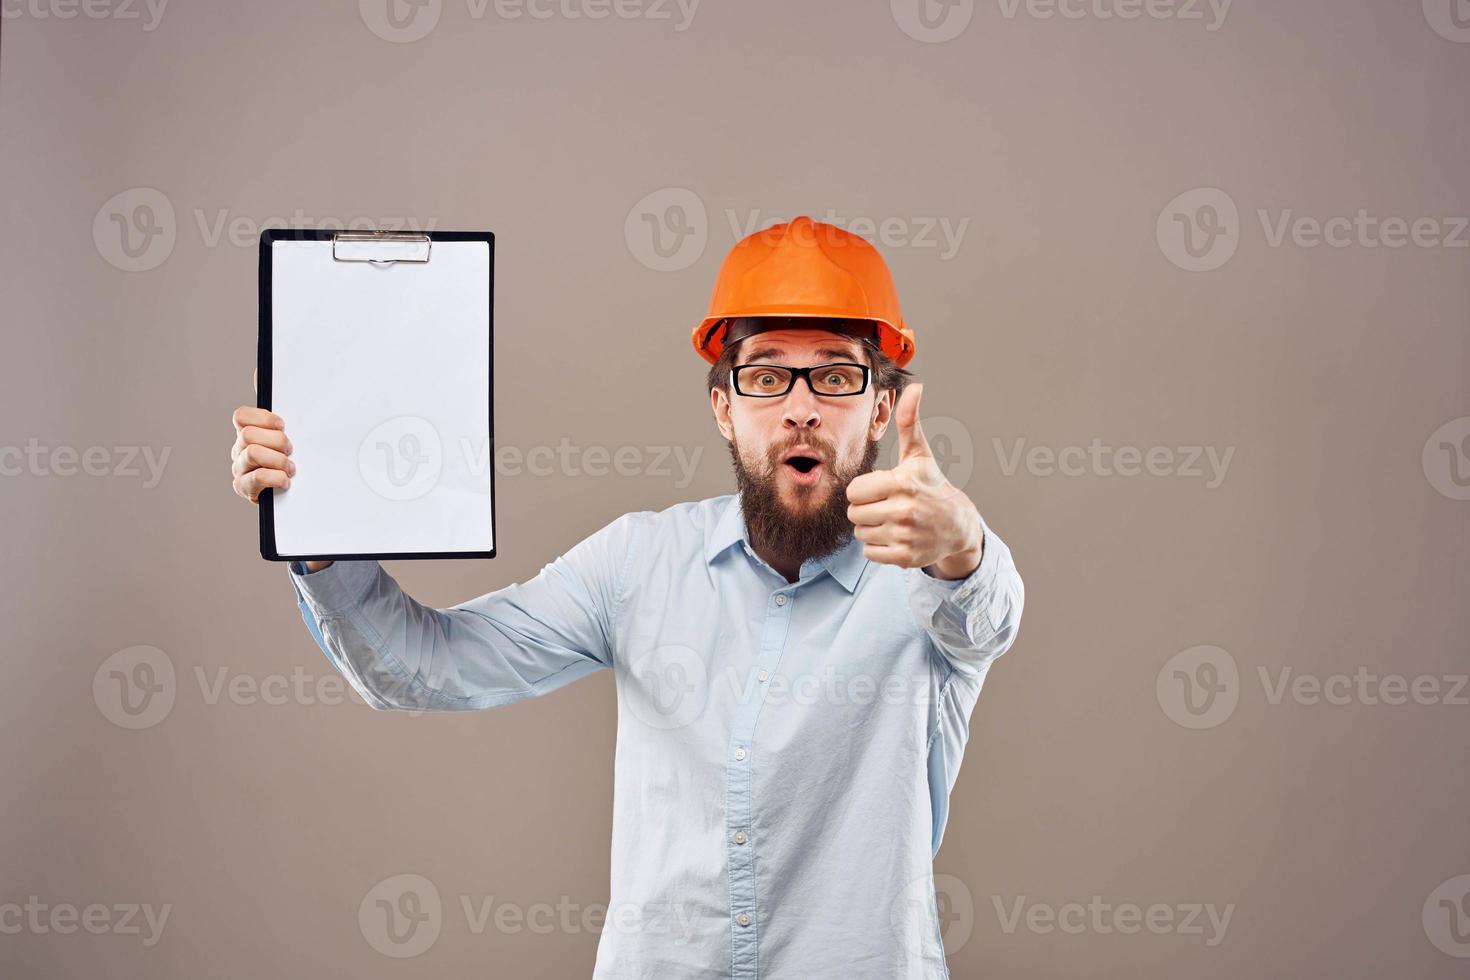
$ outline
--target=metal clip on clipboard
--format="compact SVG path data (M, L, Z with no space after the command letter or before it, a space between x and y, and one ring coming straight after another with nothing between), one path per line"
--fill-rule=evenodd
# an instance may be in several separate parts
M421 233L382 231L343 231L333 235L333 260L345 262L366 262L379 267L388 267L399 262L414 263L426 263L430 261L432 242L429 235Z

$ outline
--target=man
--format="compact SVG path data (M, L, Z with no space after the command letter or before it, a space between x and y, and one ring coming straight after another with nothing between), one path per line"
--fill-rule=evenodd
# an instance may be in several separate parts
M1025 593L1007 548L937 467L917 417L921 386L906 384L914 343L881 256L862 238L803 217L744 238L725 259L706 319L693 331L695 349L713 365L708 378L714 419L731 450L739 493L619 517L530 579L448 609L427 608L409 597L376 562L313 562L289 571L305 621L329 658L375 708L470 711L543 695L600 668L614 669L619 700L609 913L598 948L594 980L947 978L932 876L971 714L990 664L1015 641ZM294 467L281 418L244 406L235 413L234 489L254 501L264 487L287 493ZM891 421L898 428L899 460L892 470L874 471L878 443Z

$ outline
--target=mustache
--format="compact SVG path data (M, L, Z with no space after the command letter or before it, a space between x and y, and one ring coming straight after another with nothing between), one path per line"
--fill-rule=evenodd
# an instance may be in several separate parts
M772 449L768 454L768 460L773 465L780 465L801 446L807 445L813 448L806 454L813 455L824 463L829 463L835 458L835 451L831 444L811 436L793 438Z

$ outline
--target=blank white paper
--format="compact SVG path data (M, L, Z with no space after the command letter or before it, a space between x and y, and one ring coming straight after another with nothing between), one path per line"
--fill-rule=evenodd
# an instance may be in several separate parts
M489 338L490 247L484 242L433 242L430 262L383 265L333 260L331 241L284 241L272 243L272 410L283 418L297 468L288 491L273 491L276 546L281 555L356 554L488 551L495 547L492 527Z

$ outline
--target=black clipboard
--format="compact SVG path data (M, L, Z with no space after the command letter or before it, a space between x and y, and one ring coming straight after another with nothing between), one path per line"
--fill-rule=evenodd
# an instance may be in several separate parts
M433 260L433 244L477 242L487 245L489 290L487 295L486 340L488 391L485 407L488 438L488 495L491 547L483 550L391 551L283 554L277 547L274 490L267 487L259 496L260 554L268 561L285 561L495 558L496 533L494 475L494 375L493 354L494 234L489 232L430 231L426 232L342 231L291 229L266 229L261 233L259 247L257 373L257 407L272 409L273 377L273 303L274 245L281 242L331 242L333 262L357 262L384 268L400 263L427 263Z

